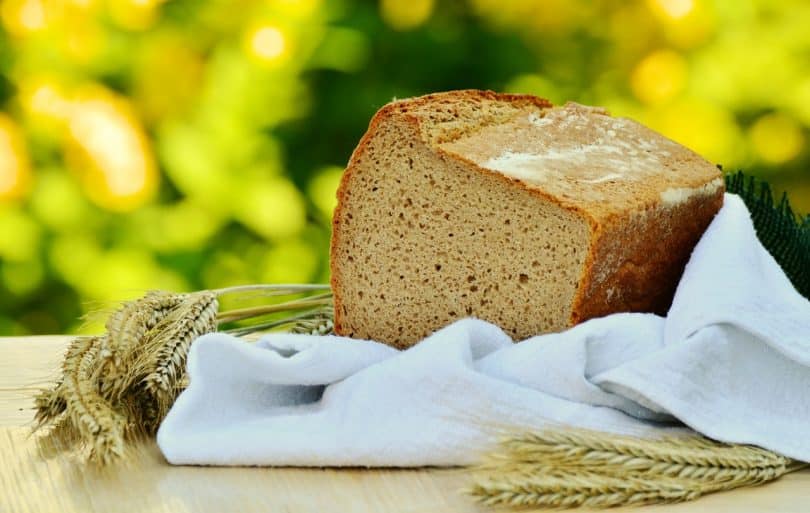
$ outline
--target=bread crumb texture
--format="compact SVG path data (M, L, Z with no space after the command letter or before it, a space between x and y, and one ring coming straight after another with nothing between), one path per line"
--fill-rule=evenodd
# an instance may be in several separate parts
M692 151L631 120L611 117L603 109L570 103L558 108L537 97L468 90L442 93L393 102L379 110L351 158L338 191L331 248L332 284L335 300L335 329L339 334L407 347L456 319L472 316L496 323L518 340L542 333L558 331L589 318L620 311L666 312L690 251L722 204L723 184L719 170Z

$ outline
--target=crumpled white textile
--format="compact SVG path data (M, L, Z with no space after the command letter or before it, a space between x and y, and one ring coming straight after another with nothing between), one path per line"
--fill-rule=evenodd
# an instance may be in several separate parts
M516 344L496 326L476 319L459 320L403 352L375 342L328 336L273 334L253 345L222 333L202 336L192 346L188 360L190 386L179 397L158 431L159 447L170 463L218 465L381 466L461 465L475 462L503 431L573 426L646 437L692 429L720 441L757 445L800 460L810 461L810 302L797 293L776 262L757 240L746 206L737 196L727 194L722 208L694 250L666 319L652 314L622 313L588 321L564 332L537 336Z

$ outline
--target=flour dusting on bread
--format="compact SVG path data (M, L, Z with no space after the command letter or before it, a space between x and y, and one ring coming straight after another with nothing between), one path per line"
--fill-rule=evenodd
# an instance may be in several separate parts
M501 94L484 91L456 91L397 101L380 109L354 153L341 182L333 224L331 264L337 334L375 340L405 348L460 317L477 317L497 324L517 340L571 326L587 319L622 311L665 313L690 252L722 204L723 188L719 170L697 154L634 121L610 116L604 109L569 103L559 108L534 96Z

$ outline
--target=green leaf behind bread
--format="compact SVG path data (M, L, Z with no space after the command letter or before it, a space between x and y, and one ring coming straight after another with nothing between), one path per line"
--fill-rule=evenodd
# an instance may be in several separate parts
M742 198L751 214L758 238L779 264L800 294L810 300L810 216L797 215L790 206L786 192L777 203L769 184L739 171L725 175L727 192L736 194Z

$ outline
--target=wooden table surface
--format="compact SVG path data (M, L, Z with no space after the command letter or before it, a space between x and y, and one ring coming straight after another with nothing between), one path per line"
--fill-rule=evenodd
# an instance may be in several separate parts
M328 512L484 512L458 491L467 484L464 471L456 469L384 470L176 467L169 466L153 444L138 448L125 464L100 470L91 468L62 455L44 453L29 435L32 415L32 392L52 382L69 338L52 337L0 338L0 512L24 513L57 511L71 513L130 511L147 512ZM810 512L810 471L802 471L764 486L711 495L692 503L649 507L650 512ZM631 511L620 507L611 512Z

